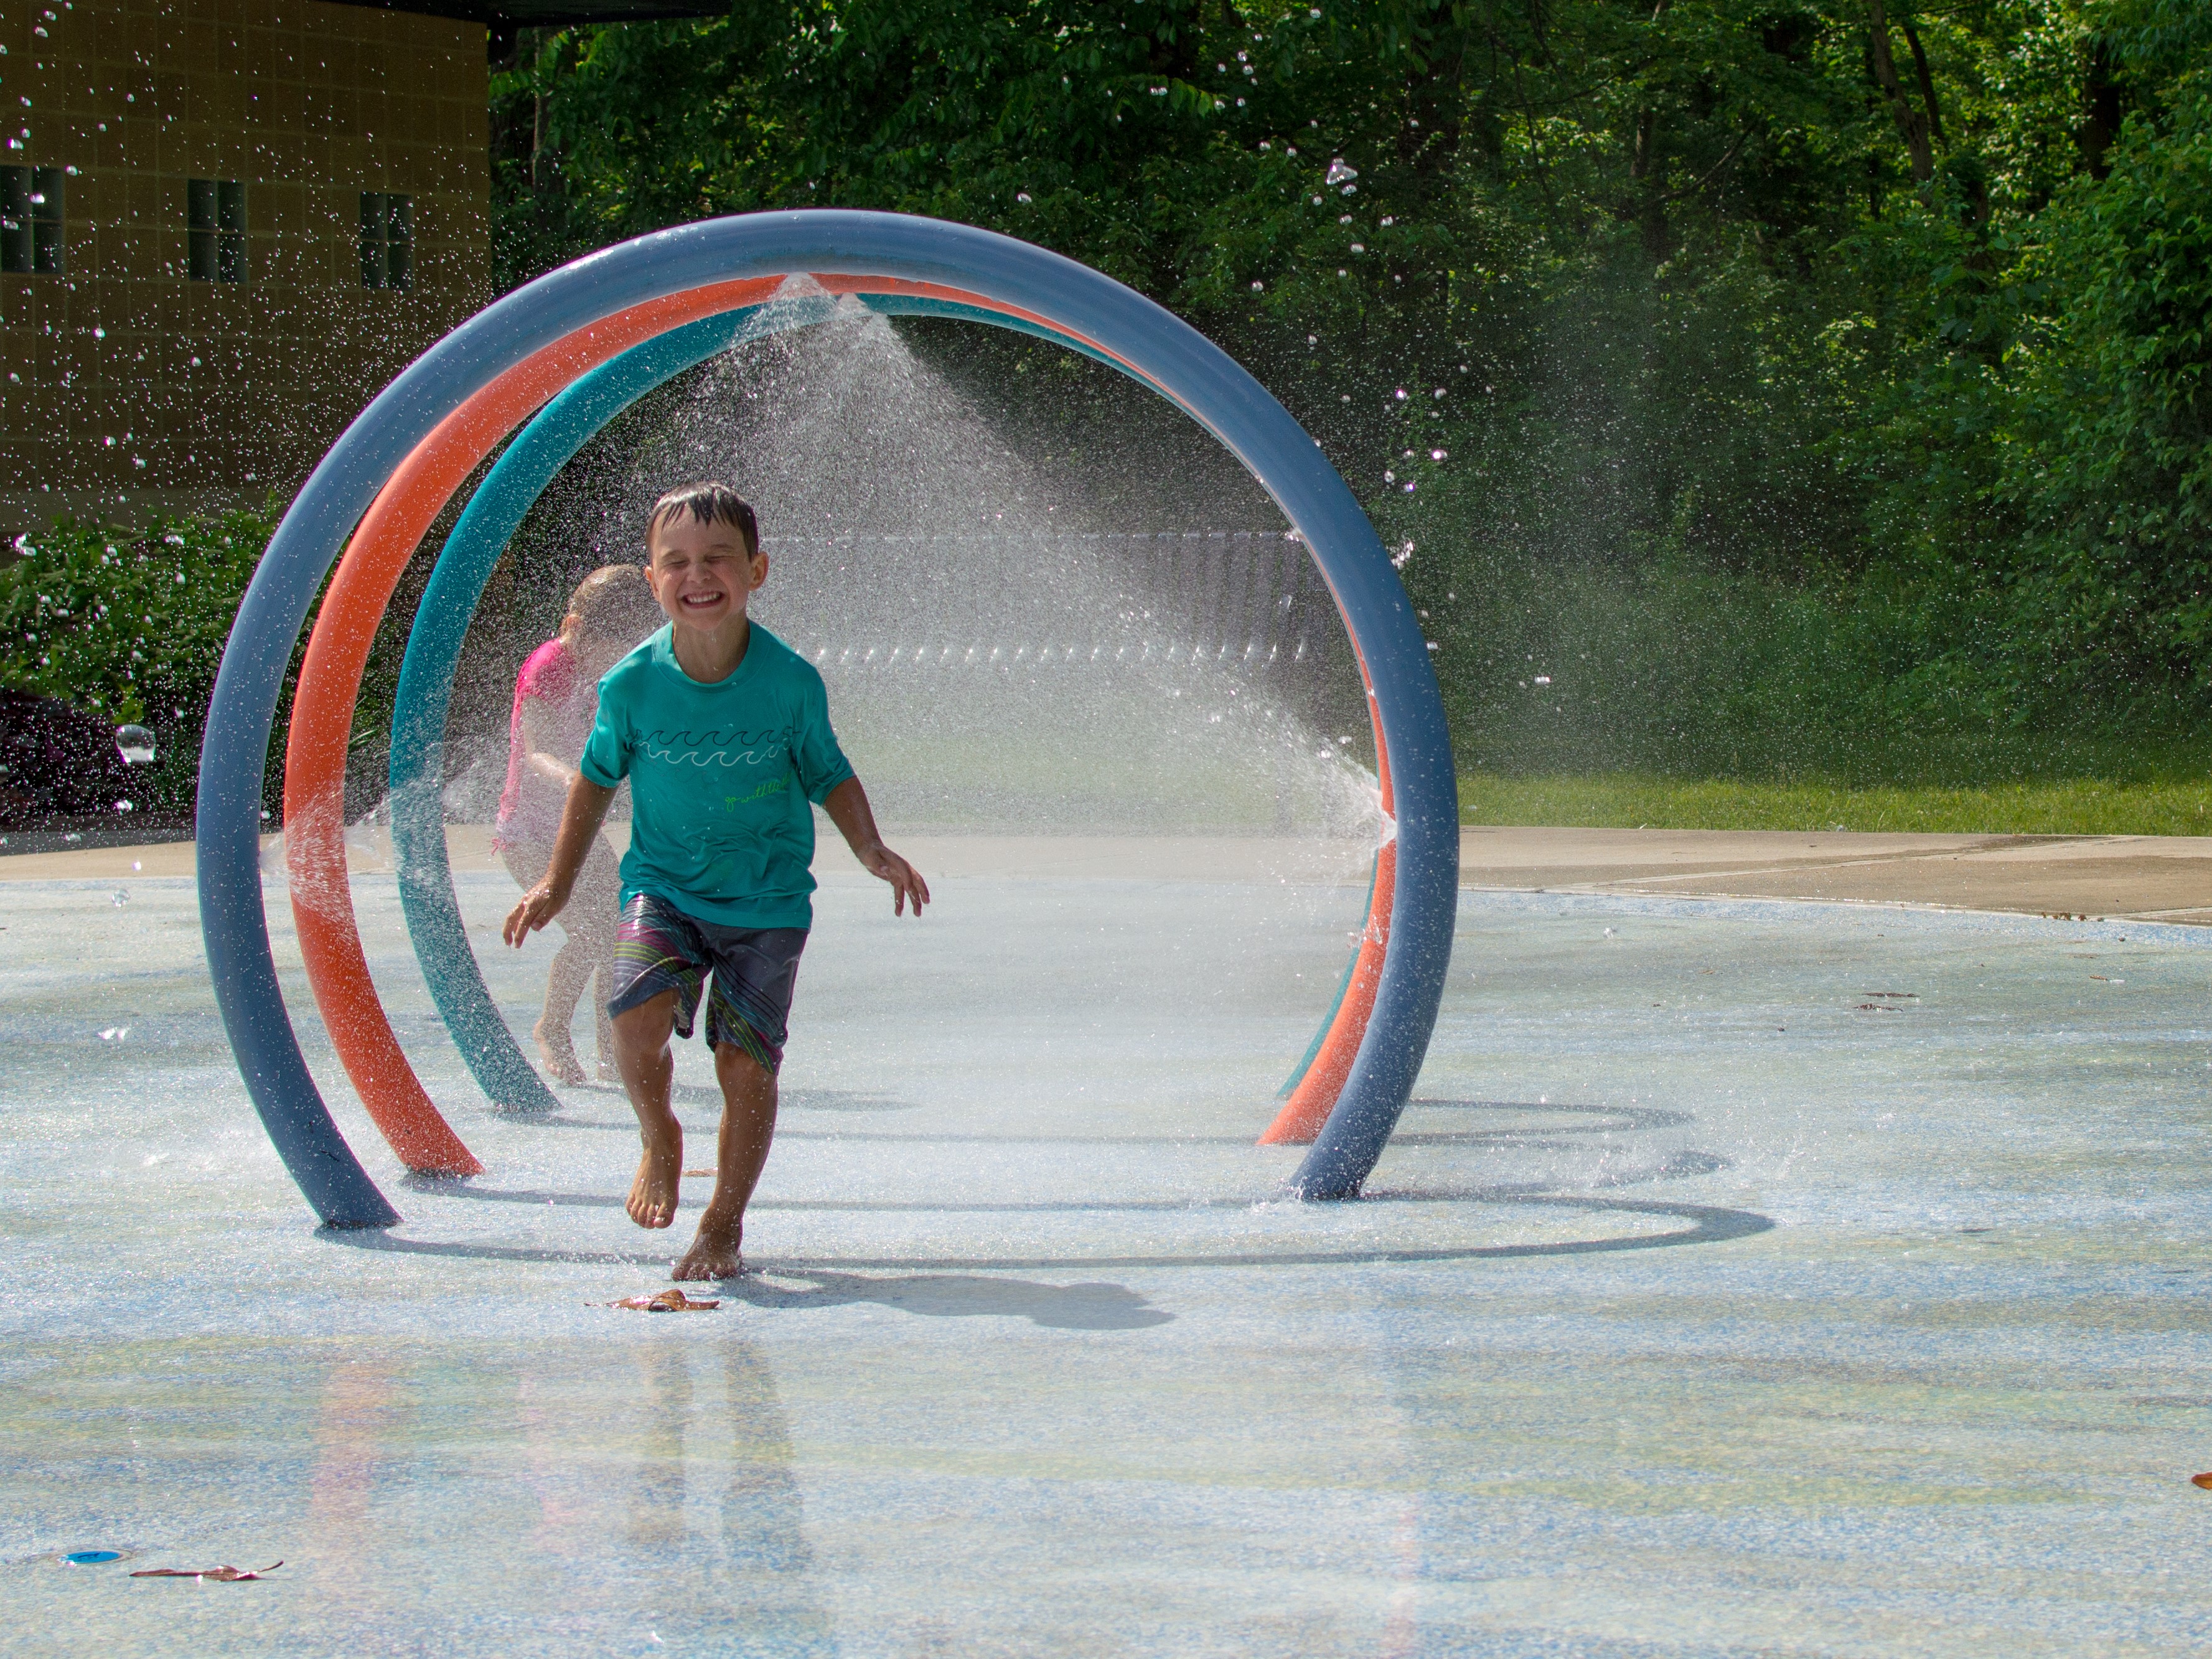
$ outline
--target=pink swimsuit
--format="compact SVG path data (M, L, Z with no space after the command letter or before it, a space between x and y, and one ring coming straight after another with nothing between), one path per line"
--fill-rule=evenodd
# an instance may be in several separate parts
M525 735L524 700L539 699L544 713L552 715L554 743L550 752L573 766L581 753L597 714L597 684L582 680L574 653L557 636L540 646L525 662L518 674L511 719L509 765L499 808L494 848L549 847L556 837L566 800L565 793L528 766L530 747Z

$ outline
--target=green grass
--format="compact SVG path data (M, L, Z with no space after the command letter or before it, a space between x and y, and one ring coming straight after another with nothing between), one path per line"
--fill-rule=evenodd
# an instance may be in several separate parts
M1468 773L1460 781L1462 822L1490 825L1711 830L1826 830L2059 835L2212 835L2212 780L2129 783L2067 779L1976 787L1845 787L1816 782L1783 784L1671 779L1651 775L1515 777Z

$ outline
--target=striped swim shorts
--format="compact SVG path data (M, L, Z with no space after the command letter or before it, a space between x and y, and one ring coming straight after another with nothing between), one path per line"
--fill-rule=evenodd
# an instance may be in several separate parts
M710 1047L733 1042L773 1074L780 1068L798 964L807 939L806 929L742 929L692 918L651 894L636 894L624 908L617 938L608 1013L616 1017L669 990L676 992L675 1029L678 1036L690 1037L702 988L711 974L705 1036Z

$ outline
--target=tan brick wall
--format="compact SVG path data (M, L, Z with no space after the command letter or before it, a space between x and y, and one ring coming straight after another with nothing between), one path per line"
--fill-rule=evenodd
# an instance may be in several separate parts
M482 25L305 0L0 0L0 162L76 168L67 182L67 274L0 276L0 515L9 532L66 511L137 519L152 510L289 495L350 417L408 362L489 298L485 33ZM241 179L246 186L250 280L240 285L186 277L188 179ZM414 198L414 289L406 293L363 289L357 255L361 191L401 191Z

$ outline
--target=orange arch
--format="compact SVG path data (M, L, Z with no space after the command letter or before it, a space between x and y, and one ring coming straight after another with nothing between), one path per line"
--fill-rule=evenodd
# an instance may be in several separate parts
M1274 1120L1260 1138L1260 1145L1311 1144L1326 1123L1348 1079L1370 1020L1389 942L1396 866L1395 832L1377 849L1372 896L1352 973L1320 1050ZM1360 666L1375 737L1381 809L1387 817L1395 817L1389 757L1372 687L1363 660Z
M402 572L441 508L501 437L578 376L644 339L703 317L768 301L785 279L775 276L720 283L641 304L577 330L505 372L443 420L396 470L356 529L319 610L299 680L287 742L283 826L293 909L307 976L339 1057L379 1129L410 1171L473 1176L483 1169L428 1097L407 1061L378 998L364 957L347 882L343 846L343 782L353 714L371 644Z

